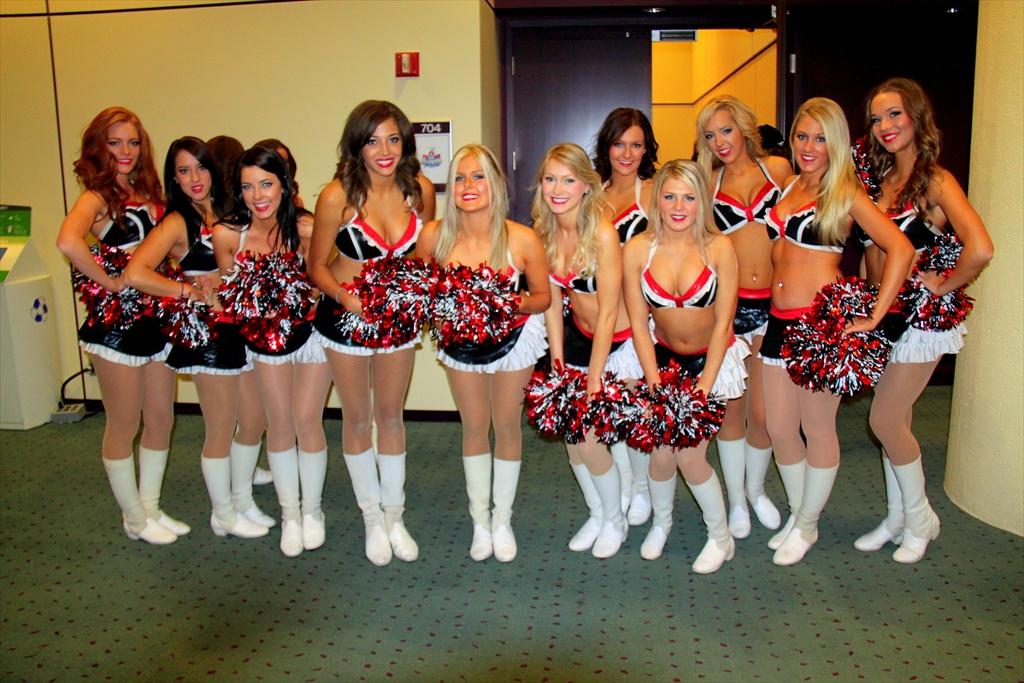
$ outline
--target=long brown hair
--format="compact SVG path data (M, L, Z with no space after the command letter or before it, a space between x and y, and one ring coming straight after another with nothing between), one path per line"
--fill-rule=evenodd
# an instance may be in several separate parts
M130 123L137 129L140 141L139 156L136 164L128 178L137 193L154 202L163 202L163 195L149 138L137 115L123 107L113 106L105 109L94 117L83 133L81 155L74 163L74 170L79 181L86 190L94 191L106 202L108 215L112 218L120 216L126 203L130 198L129 194L117 184L117 168L116 161L107 146L107 138L110 127L120 123Z
M414 208L421 204L421 192L417 177L420 170L420 165L416 155L415 140L409 120L397 106L388 101L368 100L356 106L347 118L339 146L339 160L335 176L342 183L349 205L361 213L370 188L370 179L362 157L362 150L380 124L390 119L396 123L402 142L402 155L395 170L395 180L405 197Z
M877 178L881 179L895 165L895 155L888 152L875 137L872 132L873 124L871 112L871 104L874 98L885 91L899 94L906 112L914 123L917 154L911 174L897 195L895 208L901 208L910 202L919 213L926 210L926 199L929 185L939 168L937 160L941 150L941 134L935 123L932 105L926 93L916 81L906 78L891 78L878 85L869 93L865 105L865 124L868 134L868 156Z

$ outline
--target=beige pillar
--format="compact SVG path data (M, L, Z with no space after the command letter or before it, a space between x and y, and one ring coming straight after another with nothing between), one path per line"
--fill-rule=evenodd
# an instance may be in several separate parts
M1024 81L1024 2L1001 0L982 0L979 7L978 46L976 65L969 198L985 222L995 245L996 258L969 291L978 301L968 324L967 346L958 359L952 401L945 488L950 498L968 513L996 527L1024 536L1024 375L1021 368L1024 352L1022 271L1024 267Z

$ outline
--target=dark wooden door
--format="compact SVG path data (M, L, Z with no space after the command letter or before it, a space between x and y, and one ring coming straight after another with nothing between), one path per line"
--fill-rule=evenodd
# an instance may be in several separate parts
M532 196L530 189L539 161L550 146L563 141L575 142L591 153L598 128L609 111L620 106L634 107L650 115L651 96L650 31L641 27L626 28L607 26L560 26L554 27L512 26L507 28L505 45L506 83L506 116L505 167L509 174L512 218L529 225Z

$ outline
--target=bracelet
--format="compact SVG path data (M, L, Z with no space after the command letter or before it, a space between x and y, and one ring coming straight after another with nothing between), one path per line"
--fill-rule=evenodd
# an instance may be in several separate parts
M339 304L341 303L340 300L340 296L344 289L344 288L340 283L336 294L334 297L335 302Z

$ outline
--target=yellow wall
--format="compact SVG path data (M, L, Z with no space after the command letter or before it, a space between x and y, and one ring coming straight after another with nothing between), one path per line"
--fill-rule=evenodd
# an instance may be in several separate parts
M691 158L693 150L696 117L705 102L719 94L732 94L747 103L754 111L760 123L775 124L776 50L772 47L717 88L708 90L753 55L776 39L775 31L767 29L752 30L699 30L695 42L652 42L652 124L660 147L659 158L662 162L676 158Z
M980 2L971 152L971 201L984 220L996 246L996 258L969 291L978 301L968 324L967 346L958 358L952 404L945 487L951 499L969 513L997 527L1024 535L1024 387L1020 341L1024 332L1020 279L1024 240L1024 172L1020 159L1024 140L1024 3L984 0Z
M452 148L482 140L496 147L500 140L499 71L494 13L484 1L422 0L381 4L372 0L321 1L181 8L178 0L132 0L134 7L173 7L156 11L63 15L59 12L127 6L108 0L52 0L50 4L59 117L55 106L45 17L6 16L0 19L0 81L4 111L0 125L0 201L32 205L34 238L46 256L55 284L62 370L66 377L79 368L67 265L53 246L65 208L59 185L62 171L72 203L79 191L70 165L79 151L81 132L93 115L108 105L121 104L141 115L161 163L167 144L177 136L230 134L249 144L271 135L287 142L299 163L298 179L307 205L312 206L321 187L332 177L342 125L351 108L364 99L388 99L399 105L413 120L452 120ZM454 409L442 371L427 347L418 355L408 409ZM419 50L422 76L416 80L393 77L394 51ZM1 13L46 11L42 2L2 0ZM178 400L195 401L191 382L181 382ZM91 380L90 398L99 397L98 386ZM57 149L58 126L63 139L62 150Z

